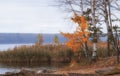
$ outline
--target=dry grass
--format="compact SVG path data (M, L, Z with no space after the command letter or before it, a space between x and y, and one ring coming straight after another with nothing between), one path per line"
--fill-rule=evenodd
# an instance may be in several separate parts
M26 63L30 64L35 63L52 63L50 62L58 63L62 62L69 63L73 53L72 50L71 50L65 46L61 45L57 46L49 45L46 45L42 46L33 46L27 47L29 46L23 46L12 49L14 50L0 51L0 62L11 63Z

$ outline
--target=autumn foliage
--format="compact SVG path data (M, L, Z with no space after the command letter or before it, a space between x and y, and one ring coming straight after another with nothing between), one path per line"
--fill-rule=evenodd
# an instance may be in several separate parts
M68 39L68 43L67 41L66 45L71 48L75 51L78 51L78 49L83 48L84 48L84 44L88 42L90 32L87 30L87 22L85 17L83 16L78 16L76 13L74 18L71 18L72 21L78 24L78 25L74 33L61 33Z

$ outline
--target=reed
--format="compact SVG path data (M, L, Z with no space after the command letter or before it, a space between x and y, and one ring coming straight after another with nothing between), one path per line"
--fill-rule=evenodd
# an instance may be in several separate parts
M88 61L86 57L85 59L84 51L82 50L79 51L75 54L71 49L64 45L54 45L50 44L52 45L42 45L36 46L38 45L27 46L15 47L14 49L10 50L11 49L4 51L0 51L0 63L17 63L30 64L28 65L33 64L41 64L45 63L49 64L54 63L70 63L72 58L74 57L74 60L75 58L77 62L84 62L84 61L88 63ZM99 47L97 53L99 58L103 58L107 57L107 51L106 47ZM113 50L110 50L110 52L111 56L115 56L116 54L117 53ZM91 56L92 52L92 48L90 46L89 48L89 55L90 57L88 58L91 58L92 54Z
M48 64L55 63L61 63L59 62L69 63L73 53L72 50L65 46L61 45L46 45L38 46L34 45L32 46L27 46L15 47L14 49L10 50L10 49L6 51L0 51L0 62L5 63L22 63L33 64L33 63L37 64L40 63L38 64L42 63L40 64L45 63L50 63Z

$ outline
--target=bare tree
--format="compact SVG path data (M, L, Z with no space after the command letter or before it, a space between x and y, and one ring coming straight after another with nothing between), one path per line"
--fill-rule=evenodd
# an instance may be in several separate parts
M117 32L115 26L114 28L115 34L113 34L113 26L112 21L114 21L110 18L113 18L110 16L114 14L111 12L111 8L118 8L114 6L117 6L114 4L115 5L111 5L113 1L114 1L116 0L109 1L111 0L102 0L102 4L101 5L103 9L102 9L104 20L106 24L107 28L108 36L107 42L109 43L107 43L108 47L107 45L108 52L108 56L110 56L110 45L111 43L113 47L117 54L117 61L119 64L119 48L118 39L115 39L118 37ZM115 1L115 3L116 3L116 2ZM116 11L116 10L115 9L115 11Z

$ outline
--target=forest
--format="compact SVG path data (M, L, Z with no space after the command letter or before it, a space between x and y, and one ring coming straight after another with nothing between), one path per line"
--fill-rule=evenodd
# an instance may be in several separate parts
M99 43L98 39L99 39L101 33L105 32L101 30L104 29L107 31L107 43L106 41L107 47L106 45L107 52L107 56L110 57L110 50L114 50L116 52L117 62L119 63L119 31L119 17L118 13L115 13L120 11L119 4L119 0L60 0L62 1L58 1L58 6L60 7L70 14L72 13L73 14L73 18L72 16L71 19L74 23L78 25L75 30L74 33L62 33L69 41L67 42L67 46L71 48L75 51L78 51L79 49L83 49L85 56L89 58L90 54L89 53L90 50L88 49L89 45L88 45L90 36L93 39L91 40L93 44L92 55L91 60L96 61L99 56L97 55L97 51L99 47L97 44ZM106 30L105 28L106 26ZM64 8L65 7L67 8Z

